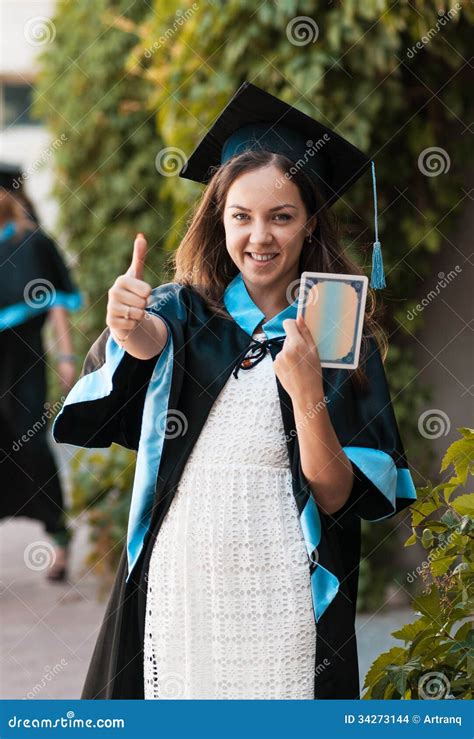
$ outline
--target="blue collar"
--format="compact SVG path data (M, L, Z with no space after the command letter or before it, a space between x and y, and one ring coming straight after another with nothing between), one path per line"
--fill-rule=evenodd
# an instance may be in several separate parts
M16 232L16 227L14 221L8 221L0 230L0 241L5 241L12 237Z
M265 319L265 314L259 309L250 296L244 282L240 271L233 280L226 287L223 298L226 309L238 325L247 333L251 336L264 317ZM298 299L294 299L296 300L261 326L267 339L280 337L286 335L285 331L282 325L283 321L288 318L295 319L297 315L297 309Z

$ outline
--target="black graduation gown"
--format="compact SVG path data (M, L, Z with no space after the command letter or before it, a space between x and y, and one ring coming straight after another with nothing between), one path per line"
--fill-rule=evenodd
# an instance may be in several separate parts
M55 305L62 305L73 311L81 305L81 298L55 245L39 228L17 237L12 223L0 233L0 355L2 359L0 366L0 477L2 485L2 495L0 503L0 517L24 516L42 521L48 534L64 533L62 492L55 463L47 438L48 423L55 411L45 406L46 394L46 366L42 332L48 310Z
M212 314L196 290L170 282L153 290L153 305L146 310L161 316L169 328L168 342L158 359L137 360L118 347L106 328L89 351L81 376L52 427L55 440L88 447L107 447L113 442L138 451L127 539L83 691L83 699L143 699L143 646L146 600L146 575L153 546L189 456L216 399L237 363L252 342L251 335L264 316L250 298L239 272L226 289L224 303L230 315L229 319ZM315 671L315 698L359 698L358 662L354 626L360 552L360 518L375 520L388 517L408 506L416 496L397 426L381 358L374 340L370 337L370 355L365 366L370 383L364 396L356 390L346 370L323 369L328 411L338 437L353 465L354 483L349 500L335 516L324 515L317 507L301 468L299 447L291 399L277 379L278 390L293 480L293 489L307 549L317 632ZM284 335L282 320L296 316L296 302L262 326L269 339ZM281 348L281 342L269 345L273 359ZM163 433L181 423L183 433Z

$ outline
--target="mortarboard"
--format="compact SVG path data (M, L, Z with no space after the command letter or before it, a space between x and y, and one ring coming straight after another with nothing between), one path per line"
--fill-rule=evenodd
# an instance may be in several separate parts
M0 186L8 190L18 189L20 188L14 188L14 184L16 180L21 181L23 170L19 165L4 162L0 162Z
M32 221L39 225L39 221L34 207L28 196L25 193L23 186L23 181L25 174L24 168L17 164L0 161L0 187L12 193L20 203L24 211Z
M289 104L248 82L244 82L239 88L187 160L179 174L183 178L207 184L217 168L236 155L250 149L266 150L285 155L318 184L323 200L323 207L331 207L371 165L375 214L375 239L373 249L371 287L377 289L385 287L381 248L378 238L376 185L374 164L368 156L332 130Z

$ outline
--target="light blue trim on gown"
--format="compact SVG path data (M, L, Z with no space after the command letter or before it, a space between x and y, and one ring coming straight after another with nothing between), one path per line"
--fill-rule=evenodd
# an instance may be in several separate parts
M150 520L150 516L166 429L166 416L172 379L173 359L173 343L171 331L168 327L168 339L156 362L145 396L139 445L137 455L127 533L128 580L141 551ZM113 390L113 378L126 353L110 335L107 340L105 348L105 363L98 369L80 378L69 393L60 412L53 423L53 437L55 424L67 406L78 403L92 402L109 396Z
M83 303L82 294L78 291L71 292L55 291L53 299L44 303L40 299L37 304L28 305L26 302L21 302L10 305L0 309L0 330L8 329L25 322L36 316L57 306L62 306L69 311L77 311ZM11 238L17 231L16 225L14 221L8 221L0 231L0 242Z
M228 285L224 293L224 303L227 310L237 324L247 333L251 336L259 324L265 317L265 315L252 300L245 285L241 272L239 272ZM276 338L286 335L282 324L285 319L289 318L296 319L298 301L297 299L268 321L263 323L262 327L267 339Z
M166 421L173 372L174 354L172 334L168 327L168 337L164 348L159 356L149 383L143 410L143 418L133 487L127 534L128 581L142 550L145 537L150 523L152 506L156 488L156 482L160 465L163 445L167 426Z
M393 509L383 517L370 520L377 521L392 515L396 512L396 498L416 500L416 491L409 468L397 468L392 457L384 451L372 448L349 446L344 446L343 450L348 458L357 466L372 483L385 497Z
M79 309L83 303L82 294L78 291L68 293L57 290L53 300L44 304L34 305L29 305L25 302L17 303L10 305L0 309L0 330L8 329L25 322L42 313L49 311L52 307L62 306L71 312Z
M107 340L105 349L106 355L106 361L100 368L81 377L70 390L67 396L60 413L56 418L53 424L53 436L55 423L66 407L76 403L94 401L106 397L111 394L113 387L113 377L120 363L125 355L125 350L117 344L110 334Z
M311 575L311 586L313 605L316 620L317 622L328 606L336 596L340 585L338 578L325 567L318 563L316 550L316 559L313 554L319 545L321 538L321 524L318 507L312 494L311 493L301 514L300 520L308 556L311 562L318 565Z

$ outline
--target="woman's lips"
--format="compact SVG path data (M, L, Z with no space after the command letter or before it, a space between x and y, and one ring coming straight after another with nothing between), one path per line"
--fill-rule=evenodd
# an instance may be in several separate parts
M276 252L273 257L270 259L255 259L252 255L251 253L246 252L245 255L254 265L262 266L267 265L273 262L280 255Z

